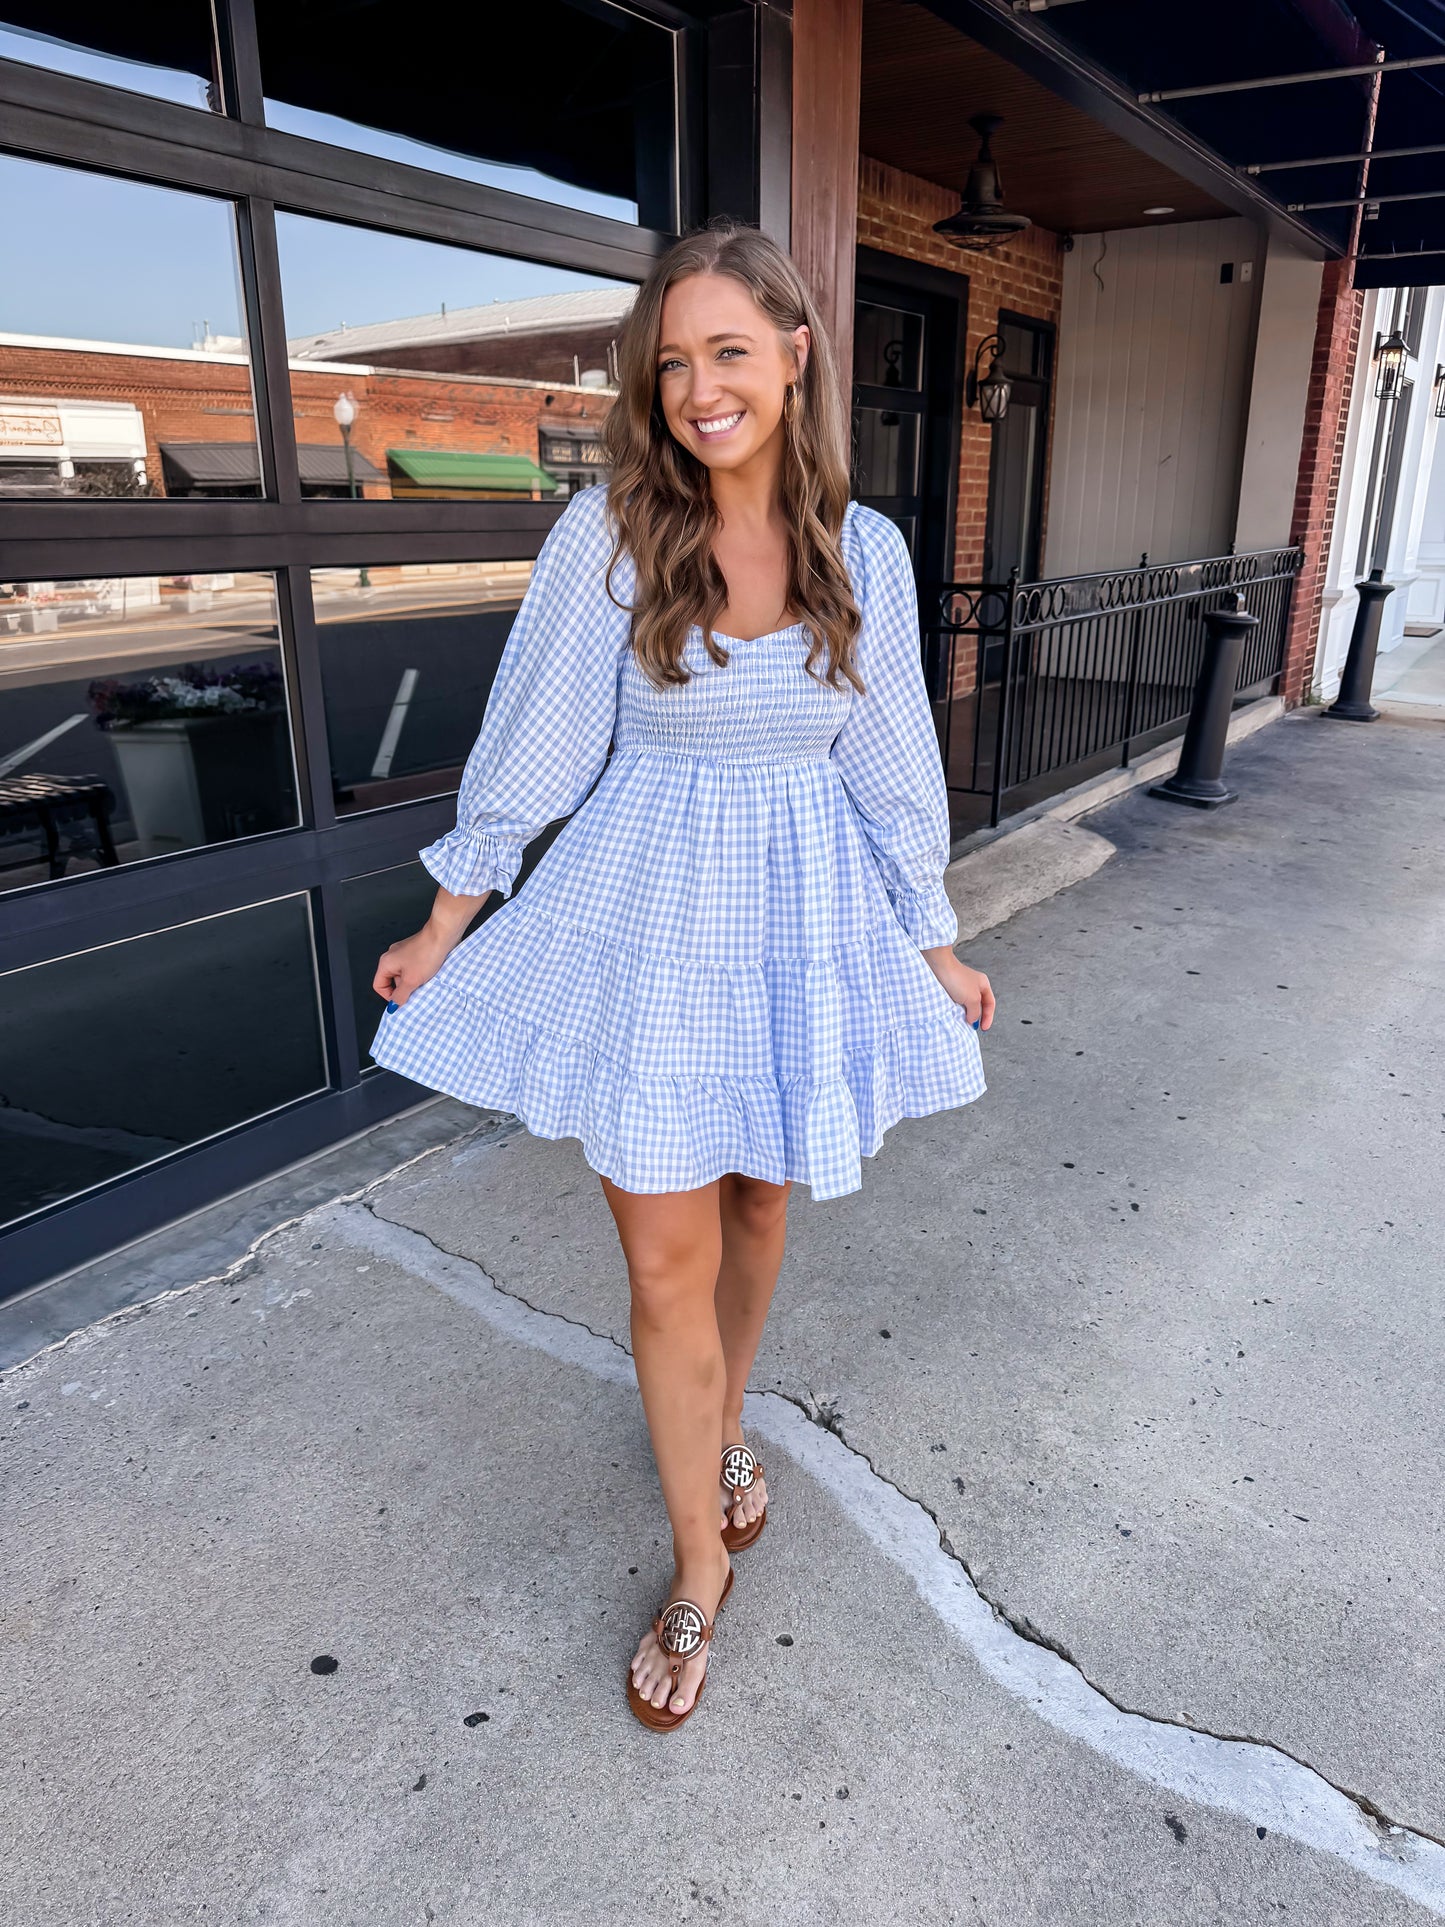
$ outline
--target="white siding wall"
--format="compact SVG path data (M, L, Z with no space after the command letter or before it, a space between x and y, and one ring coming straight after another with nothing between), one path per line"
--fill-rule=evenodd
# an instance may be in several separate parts
M1257 303L1265 256L1263 237L1251 222L1233 219L1080 235L1065 258L1045 568L1052 575L1129 566L1146 550L1158 562L1224 552L1233 540ZM1232 283L1219 280L1223 262L1235 264Z

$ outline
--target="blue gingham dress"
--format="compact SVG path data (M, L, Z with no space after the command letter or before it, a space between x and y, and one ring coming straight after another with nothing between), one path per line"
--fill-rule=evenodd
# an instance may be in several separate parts
M658 689L631 656L627 612L608 599L603 580L611 546L604 485L574 495L542 545L461 780L456 828L418 853L435 880L459 895L499 891L510 899L455 947L432 978L383 1015L370 1051L376 1062L437 1091L518 1117L535 1135L579 1139L588 1164L626 1190L648 1194L694 1188L728 1173L805 1182L819 1200L858 1190L862 1166L896 1120L965 1105L985 1092L978 1037L919 952L955 941L958 926L941 881L950 846L945 784L921 669L914 577L903 536L883 514L850 501L840 540L863 620L857 664L867 693L831 689L803 670L808 638L802 623L748 641L722 637L727 666L710 661L696 625L686 640L687 684ZM516 897L509 897L526 842L574 810ZM625 553L612 574L617 600L630 603L635 573Z

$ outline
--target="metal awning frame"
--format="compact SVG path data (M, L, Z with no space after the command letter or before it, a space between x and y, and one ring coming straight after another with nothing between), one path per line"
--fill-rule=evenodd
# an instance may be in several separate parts
M1199 86L1146 91L1136 96L1140 103L1150 104L1307 84L1314 84L1349 78L1366 78L1379 74L1445 66L1445 54L1387 59L1382 55L1373 61L1334 68L1299 71L1281 75L1254 77L1233 81L1212 83Z
M1251 176L1269 172L1293 171L1369 160L1373 162L1445 153L1445 143L1389 148L1374 148L1362 151L1275 161L1243 164L1238 171Z
M1377 253L1360 253L1364 209L1395 200L1445 199L1445 191L1424 186L1417 194L1381 195L1368 192L1371 163L1445 153L1445 142L1374 150L1373 139L1384 75L1445 68L1445 51L1387 58L1375 30L1376 57L1364 62L1188 88L1136 91L1049 28L1047 7L1020 7L1015 0L922 0L935 15L1042 83L1112 132L1213 196L1222 204L1284 236L1310 258L1372 263L1370 287L1385 260L1439 261L1442 271L1431 278L1445 281L1445 245L1386 248ZM1363 83L1360 150L1311 160L1233 163L1161 107L1167 101L1313 84L1349 78ZM1261 174L1329 165L1356 166L1355 195L1334 202L1276 199L1258 178ZM1347 240L1334 223L1318 226L1310 216L1354 208Z
M1051 35L1044 24L1048 13L1016 12L1009 0L923 0L930 13L1016 66L1112 132L1240 214L1285 234L1309 257L1320 260L1338 257L1339 243L1284 206L1255 181L1168 115L1156 111L1109 73Z

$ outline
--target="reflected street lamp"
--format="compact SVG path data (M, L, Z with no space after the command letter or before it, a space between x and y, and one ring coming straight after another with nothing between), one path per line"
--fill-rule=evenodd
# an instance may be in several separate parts
M337 398L333 406L333 414L342 436L349 497L353 500L358 499L358 487L355 474L351 438L351 430L358 414L358 407L354 397L349 391L344 391ZM363 565L359 572L358 587L371 587L367 568Z

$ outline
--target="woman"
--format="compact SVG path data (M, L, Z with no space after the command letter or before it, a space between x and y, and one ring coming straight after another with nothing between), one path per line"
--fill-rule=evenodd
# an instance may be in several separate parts
M995 1003L987 978L954 957L957 924L940 879L950 848L945 786L921 671L914 581L905 542L893 522L849 499L845 408L829 342L792 261L757 229L719 221L674 243L640 289L619 340L619 392L604 430L612 480L571 499L540 550L459 789L457 827L419 853L440 887L426 927L382 955L373 985L389 1001L371 1050L375 1061L437 1090L517 1116L539 1136L579 1138L613 1214L628 1267L635 1366L673 1534L676 1572L665 1605L630 1663L628 1703L649 1727L675 1728L701 1695L713 1619L732 1581L731 1553L757 1538L767 1510L760 1465L743 1442L742 1400L783 1256L788 1191L800 1179L824 1199L860 1188L861 1164L896 1120L966 1104L985 1090L976 1027L990 1028ZM459 942L491 891L509 893L528 839L574 810L520 895Z

